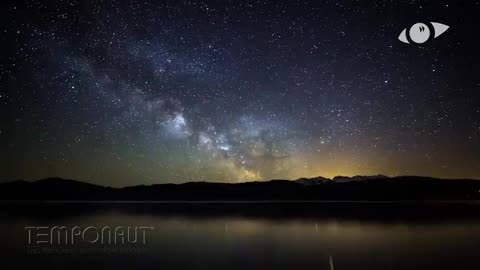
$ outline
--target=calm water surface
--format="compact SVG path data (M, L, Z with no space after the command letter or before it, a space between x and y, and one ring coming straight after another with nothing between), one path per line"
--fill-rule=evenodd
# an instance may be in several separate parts
M284 205L218 206L189 204L180 206L173 204L68 204L56 203L52 204L30 204L2 206L0 217L0 245L4 269L44 268L67 269L105 268L128 269L140 268L161 269L376 269L480 269L480 215L477 219L478 206L471 206L467 209L457 206L453 209L444 210L444 206L426 206L354 205L319 204L313 205ZM56 244L29 245L26 226L54 226L58 225L87 227L120 226L153 226L154 230L146 232L146 244L103 245L97 244L60 245ZM462 211L469 214L458 215Z

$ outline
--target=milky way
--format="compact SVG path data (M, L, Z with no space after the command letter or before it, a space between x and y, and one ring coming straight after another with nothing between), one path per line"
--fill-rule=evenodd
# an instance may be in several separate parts
M478 19L480 5L477 0L464 4L442 1L316 1L26 1L22 3L2 4L2 17L7 19L2 26L1 89L2 149L0 181L20 178L29 179L58 176L114 186L191 181L219 181L230 182L322 176L373 174L480 178L480 78L477 66L480 61ZM437 21L451 26L444 34L423 44L406 44L398 40L399 32L415 23Z

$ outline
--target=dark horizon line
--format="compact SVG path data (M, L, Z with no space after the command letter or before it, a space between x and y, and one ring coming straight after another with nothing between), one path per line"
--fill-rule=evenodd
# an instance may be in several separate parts
M457 180L480 181L480 179L470 178L443 178L430 176L412 175L406 175L388 176L381 174L375 175L360 175L348 176L338 175L331 178L321 176L309 177L302 177L295 179L276 179L260 180L236 182L199 181L189 181L177 183L169 182L162 182L150 184L141 184L121 186L116 187L107 185L100 184L90 181L72 179L56 176L41 178L33 180L27 180L19 178L14 180L0 182L0 185L17 182L21 182L34 183L51 180L57 180L78 182L108 188L123 188L143 186L150 187L148 186L165 185L180 185L197 183L216 184L221 184L232 185L250 183L264 183L278 181L298 182L312 180L321 180L330 181L333 183L342 183L337 181L346 180L352 182L370 180L381 180L401 178L412 178L438 180L440 181L445 180Z
M0 201L25 200L53 200L58 201L69 200L94 201L98 200L105 201L113 200L118 201L126 200L131 201L226 201L256 201L260 200L265 201L314 201L318 200L327 201L358 201L413 200L475 200L480 201L480 181L471 179L444 179L416 176L390 177L378 176L337 177L332 180L325 178L301 178L297 180L277 180L234 183L204 182L189 182L181 184L160 184L119 187L108 187L80 181L60 178L47 178L31 182L19 180L7 183L0 184Z

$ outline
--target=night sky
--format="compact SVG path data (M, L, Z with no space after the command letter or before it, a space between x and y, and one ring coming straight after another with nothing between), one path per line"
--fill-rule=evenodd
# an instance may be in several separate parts
M319 176L384 174L389 176L402 175L422 175L446 178L480 178L480 16L480 1L150 1L51 1L35 0L1 5L1 61L0 70L1 158L0 182L20 178L29 180L56 176L115 186L172 182L203 181L234 182ZM398 40L399 33L419 22L438 22L451 27L443 34L422 44L405 44Z

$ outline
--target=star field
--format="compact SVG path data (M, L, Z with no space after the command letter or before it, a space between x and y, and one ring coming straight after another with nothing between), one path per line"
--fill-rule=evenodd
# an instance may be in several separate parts
M2 150L0 180L31 179L53 176L77 179L113 186L192 181L213 181L232 182L321 176L372 174L480 178L480 75L476 66L480 63L478 19L479 1L464 3L449 1L88 1L34 1L2 4L2 51L0 71L2 124L1 128ZM418 22L436 21L449 25L450 29L441 36L420 45L402 43L398 39L401 30Z

